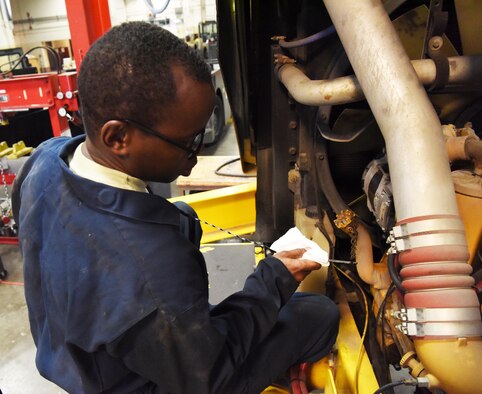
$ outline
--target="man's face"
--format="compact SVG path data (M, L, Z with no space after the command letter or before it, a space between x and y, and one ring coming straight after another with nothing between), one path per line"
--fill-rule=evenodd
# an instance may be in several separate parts
M202 132L212 113L215 98L212 85L198 82L185 74L182 68L178 67L172 69L177 89L177 97L171 106L162 109L164 116L162 121L152 127L153 131L188 149L195 136ZM181 175L188 176L197 162L196 154L190 157L190 153L173 144L140 130L136 129L130 148L129 169L130 174L146 181L153 181L166 183L171 182ZM135 129L135 125L128 126Z

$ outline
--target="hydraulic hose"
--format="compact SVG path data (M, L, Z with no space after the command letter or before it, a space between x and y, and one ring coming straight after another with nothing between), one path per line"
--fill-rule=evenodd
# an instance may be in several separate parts
M307 45L313 43L331 35L336 32L335 26L331 26L323 30L308 37L301 39L287 42L283 39L279 41L279 45L283 48L295 48Z
M396 271L395 264L395 255L393 254L389 254L388 257L387 264L390 277L393 283L396 287L401 293L401 294L405 294L405 290L402 285L402 283L398 274Z

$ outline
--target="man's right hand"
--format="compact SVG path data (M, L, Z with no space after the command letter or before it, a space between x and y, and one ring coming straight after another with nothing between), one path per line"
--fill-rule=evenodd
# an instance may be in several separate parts
M305 279L305 278L311 271L320 269L321 265L314 261L301 258L306 251L306 249L295 249L288 251L284 251L276 253L273 256L280 260L286 267L293 276L298 283Z

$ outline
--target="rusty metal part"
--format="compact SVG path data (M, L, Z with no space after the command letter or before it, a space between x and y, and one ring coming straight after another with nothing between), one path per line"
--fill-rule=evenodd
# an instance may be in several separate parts
M355 226L356 228L355 221L356 215L353 211L346 209L336 214L336 218L334 221L334 223L336 227L350 235L353 235L355 232Z
M296 60L285 55L277 54L275 54L274 57L275 58L274 61L275 64L291 64L296 63Z

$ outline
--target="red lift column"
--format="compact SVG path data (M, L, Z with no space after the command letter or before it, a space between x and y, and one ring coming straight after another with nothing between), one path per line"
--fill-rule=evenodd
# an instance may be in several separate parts
M82 61L87 51L94 41L111 28L111 22L108 4L108 0L66 0L66 8L69 25L74 56L77 70L79 70Z

